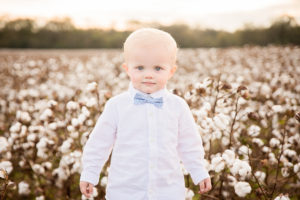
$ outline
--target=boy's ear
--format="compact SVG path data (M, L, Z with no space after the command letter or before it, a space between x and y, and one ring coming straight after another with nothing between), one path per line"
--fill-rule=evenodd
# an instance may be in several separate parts
M171 69L170 71L169 78L170 79L173 75L177 69L177 65L174 65Z
M123 62L122 67L126 72L128 72L128 67L126 63L124 63Z

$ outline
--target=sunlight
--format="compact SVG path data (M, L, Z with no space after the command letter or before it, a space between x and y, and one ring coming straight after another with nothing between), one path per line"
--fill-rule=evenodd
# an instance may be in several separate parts
M7 15L15 18L20 17L33 17L39 19L43 19L47 20L54 17L70 17L76 26L83 27L97 27L95 26L110 27L113 25L118 28L125 27L125 23L130 20L136 20L144 22L148 22L155 21L167 25L179 21L191 24L198 23L213 27L218 27L228 29L234 29L241 26L246 22L250 22L264 24L268 21L276 16L287 14L294 16L299 20L300 18L300 5L299 1L293 0L247 0L243 1L237 0L229 0L225 1L217 0L163 0L165 1L155 0L148 1L132 0L123 1L117 0L104 1L94 0L77 1L71 0L30 0L26 1L16 0L0 0L0 15Z

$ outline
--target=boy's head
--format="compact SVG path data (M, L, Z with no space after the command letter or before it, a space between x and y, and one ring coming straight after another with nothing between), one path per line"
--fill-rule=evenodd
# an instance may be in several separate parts
M130 78L134 88L135 88L145 93L152 93L164 88L167 82L172 76L176 70L177 45L176 42L170 34L161 30L156 29L152 28L142 28L131 33L126 40L124 44L124 52L125 62L123 63L123 67L126 71Z

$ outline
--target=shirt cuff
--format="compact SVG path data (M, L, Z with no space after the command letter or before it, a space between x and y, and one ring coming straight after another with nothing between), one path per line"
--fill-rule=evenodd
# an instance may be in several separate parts
M210 176L207 170L203 168L202 169L198 169L193 171L193 172L190 173L190 175L194 184L197 185L203 180L210 177Z
M80 181L83 181L88 182L93 184L94 186L98 184L99 180L99 176L94 174L87 171L82 171L80 178Z

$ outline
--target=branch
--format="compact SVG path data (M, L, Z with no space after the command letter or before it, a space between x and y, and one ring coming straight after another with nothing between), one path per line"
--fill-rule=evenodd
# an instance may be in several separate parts
M259 187L262 192L264 197L266 198L264 199L268 199L266 194L265 193L265 192L258 180L256 176L255 175L253 170L251 170L251 173ZM249 159L249 163L251 167L252 169L253 167L251 166L253 166L251 162L252 158L251 160L251 156L249 152L249 144L248 147L248 153L247 151ZM261 200L260 196L259 197Z
M240 97L239 95L238 95L235 105L235 114L231 125L230 132L230 139L229 139L230 141L228 147L229 148L230 148L232 144L232 140L233 128L236 121L236 119L238 112L238 101Z
M272 192L270 196L272 197L270 198L272 198L276 188L279 171L280 165L280 160L283 153L283 149L286 133L286 120L284 124L283 139L281 145L280 153L277 158L277 162L278 162L277 164L276 171L275 184L274 184ZM285 117L286 119L286 116Z

